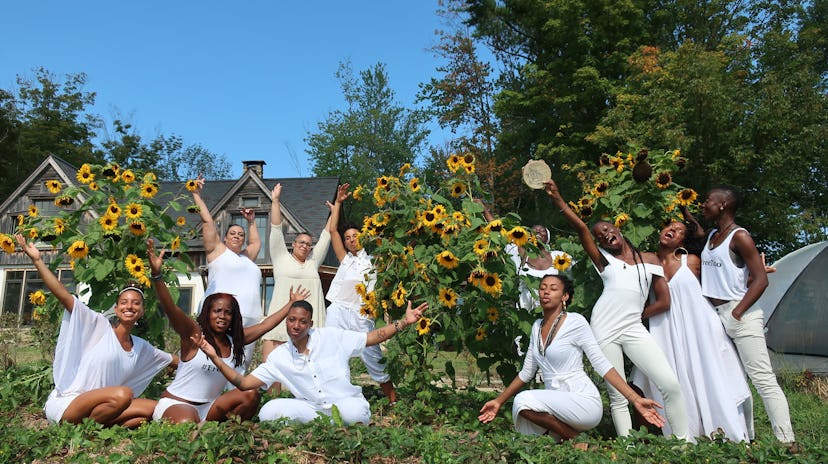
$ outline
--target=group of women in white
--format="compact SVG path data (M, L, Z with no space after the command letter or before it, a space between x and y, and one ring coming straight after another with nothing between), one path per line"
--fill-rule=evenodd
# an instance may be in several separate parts
M290 419L306 422L337 407L345 423L370 422L370 408L359 387L351 384L348 359L359 355L392 404L397 398L377 345L419 319L427 306L408 307L404 317L379 329L361 312L356 284L373 285L371 259L358 245L356 226L346 227L342 236L337 229L342 204L349 196L347 184L341 185L315 249L311 234L297 233L290 252L285 243L280 204L281 184L272 189L270 248L276 284L267 317L262 314L260 271L254 261L262 247L252 210L241 210L249 228L231 225L223 240L200 194L205 179L199 177L193 199L200 208L209 273L207 292L196 321L175 305L162 277L163 255L148 241L151 278L161 306L181 341L177 356L157 349L130 332L143 313L143 290L130 286L119 291L113 324L72 296L43 262L39 250L18 234L16 241L33 262L48 288L65 307L53 368L55 385L44 408L49 421L78 422L87 417L103 424L135 426L150 418L179 422L223 420L232 414L250 420L258 411L260 389L285 385L295 398L272 399L259 410L259 420ZM711 190L703 207L705 217L717 223L700 257L686 252L685 241L691 233L685 223L671 222L661 232L658 253L637 251L613 224L598 221L591 229L568 206L551 180L544 190L577 233L587 255L605 286L592 311L591 321L566 309L575 294L571 279L552 271L550 250L530 262L519 249L512 252L521 271L539 278L537 294L530 292L522 306L542 308L542 317L533 324L522 370L501 394L481 407L479 420L491 422L503 404L516 394L512 409L515 428L523 434L551 434L563 441L598 425L604 412L599 392L583 369L583 354L607 384L613 422L620 437L633 428L629 404L648 422L681 439L721 434L734 441L753 439L752 403L744 372L749 375L763 399L777 437L784 442L794 442L786 400L771 370L761 328L762 311L752 306L767 285L764 266L747 231L735 225L736 196L729 188ZM176 367L175 378L157 401L140 397L152 378L169 363ZM341 264L328 293L324 295L317 271L331 244ZM257 339L264 339L263 363L245 376ZM645 393L644 397L626 383L624 354L634 363L633 382ZM544 389L521 391L539 371ZM543 249L550 233L541 226L535 230ZM325 327L325 297L331 302ZM649 331L641 321L649 318Z

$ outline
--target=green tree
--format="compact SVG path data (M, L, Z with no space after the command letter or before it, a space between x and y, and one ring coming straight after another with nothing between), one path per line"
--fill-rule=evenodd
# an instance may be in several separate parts
M10 131L1 145L4 170L0 174L0 196L8 195L49 153L58 156L70 163L78 166L85 162L102 162L102 153L95 147L94 138L101 123L99 118L88 112L88 108L94 104L96 93L85 91L86 74L68 74L61 79L43 68L37 68L33 80L18 76L16 94L13 101L8 97L13 92L5 92L3 99L3 125Z
M317 176L337 176L353 185L374 183L377 177L384 175L396 175L403 165L414 161L419 155L429 131L423 126L427 119L426 112L417 109L409 110L395 102L395 95L389 84L388 76L384 64L379 63L355 76L349 62L342 62L335 76L339 79L347 106L346 110L334 110L319 124L316 132L309 132L305 140L309 146L308 153L314 164L313 173ZM353 218L356 213L365 214L364 210L345 213Z

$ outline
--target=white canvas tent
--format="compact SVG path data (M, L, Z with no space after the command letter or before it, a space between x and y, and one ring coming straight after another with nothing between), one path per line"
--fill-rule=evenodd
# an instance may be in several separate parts
M765 324L766 338L775 370L784 370L796 372L808 370L816 374L828 375L828 279L828 241L806 246L785 256L774 264L777 271L768 275L769 286L757 303L765 312Z

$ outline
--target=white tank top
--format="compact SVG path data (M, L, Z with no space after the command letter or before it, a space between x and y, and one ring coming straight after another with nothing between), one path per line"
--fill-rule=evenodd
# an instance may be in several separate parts
M197 349L194 357L188 361L180 361L176 371L175 378L166 390L170 393L180 398L196 403L206 403L215 400L223 391L227 381L218 369L202 350ZM230 356L221 360L241 374L244 374L244 365L234 367L233 360L233 347L231 338L231 352Z
M245 255L236 254L228 248L213 261L208 263L208 285L203 298L215 293L227 293L233 295L238 301L243 318L252 318L260 320L263 314L263 307L261 299L261 271L257 265Z
M701 253L701 276L702 294L706 297L729 301L740 301L744 296L747 290L748 271L747 266L739 267L734 263L731 257L730 244L735 233L744 228L736 228L715 248L710 248L711 239L716 230L711 231L704 248Z

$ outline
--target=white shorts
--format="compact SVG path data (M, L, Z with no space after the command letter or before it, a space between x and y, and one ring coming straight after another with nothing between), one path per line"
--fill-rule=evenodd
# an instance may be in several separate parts
M50 423L55 424L59 422L68 407L74 399L78 397L80 393L68 395L59 395L56 390L52 390L48 397L43 409L47 419Z
M170 407L176 405L184 405L189 406L195 409L199 418L199 421L205 421L210 409L216 400L210 402L198 405L166 397L159 399L153 413L153 420L158 420L162 419L164 412Z

